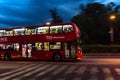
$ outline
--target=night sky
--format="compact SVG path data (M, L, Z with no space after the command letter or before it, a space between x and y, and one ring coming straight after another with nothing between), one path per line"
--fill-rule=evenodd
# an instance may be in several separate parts
M51 20L51 16L49 10L51 9L55 9L56 7L58 14L59 15L60 15L64 22L69 22L71 18L79 12L79 5L82 4L97 2L99 2L105 4L110 3L108 2L113 2L117 4L119 4L120 2L120 0L0 0L0 26L1 28L5 28L21 26L25 26L34 25L45 24L45 23L50 21Z

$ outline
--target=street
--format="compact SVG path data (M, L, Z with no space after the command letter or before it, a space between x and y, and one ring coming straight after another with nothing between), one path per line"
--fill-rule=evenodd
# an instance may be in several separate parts
M88 56L84 56L81 61L64 61L60 62L44 61L0 61L0 80L119 80L120 78L120 58L118 57L102 57Z

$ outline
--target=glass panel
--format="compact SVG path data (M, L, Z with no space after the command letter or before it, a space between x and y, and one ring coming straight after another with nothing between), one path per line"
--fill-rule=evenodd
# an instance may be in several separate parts
M28 35L32 34L36 34L36 29L27 29L26 34Z
M36 50L41 50L48 51L49 49L49 42L45 42L43 43L39 42L35 44Z
M13 31L11 31L13 30L9 31L9 35L12 36L13 36Z
M5 34L5 30L0 30L0 36L3 36Z
M49 51L49 42L44 42L44 51Z
M26 55L27 49L26 51L27 45L26 44L22 44L22 57L27 57L27 53Z
M62 31L62 26L51 26L50 29L50 33L61 33Z
M36 50L43 50L44 48L44 44L40 42L36 43L35 44Z
M63 25L63 32L67 32L65 33L69 32L73 32L74 30L72 25Z
M10 44L6 45L6 50L12 51L13 49L14 51L14 45L13 44Z
M64 43L65 47L65 58L76 58L76 42L66 42Z
M32 44L27 44L28 49L27 53L28 51L28 57L32 57Z
M23 28L19 29L14 29L14 35L24 35L27 29Z
M76 42L72 42L71 45L71 58L76 58Z
M5 35L4 33L5 36L10 36L10 31L5 31Z
M70 58L70 50L67 42L64 43L65 47L64 46L65 49L65 58Z
M4 50L5 48L5 44L0 44L0 50Z
M59 49L61 49L61 42L53 42L51 43L50 44L50 49L54 50Z
M49 33L49 27L39 27L38 30L38 34L45 34Z
M19 43L15 43L14 45L14 49L15 51L19 51L19 46L20 48Z

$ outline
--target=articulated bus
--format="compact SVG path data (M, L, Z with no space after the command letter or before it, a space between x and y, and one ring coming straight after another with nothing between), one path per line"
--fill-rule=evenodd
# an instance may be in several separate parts
M65 60L81 60L83 54L80 46L80 40L79 42L80 36L80 31L74 23L65 23L61 24L51 24L47 25L47 24L39 26L29 26L13 28L0 29L0 59L8 60L15 59L21 59L34 60L32 59L39 60L52 60L56 61Z

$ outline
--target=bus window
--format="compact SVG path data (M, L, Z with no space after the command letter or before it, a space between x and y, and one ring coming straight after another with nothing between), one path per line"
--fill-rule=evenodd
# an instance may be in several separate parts
M10 36L10 31L6 30L4 35L6 36Z
M0 44L0 50L4 50L5 48L5 44Z
M63 32L67 32L65 33L69 32L73 32L74 30L72 26L73 25L63 25Z
M50 45L50 49L53 50L57 50L61 49L61 42L51 42Z
M13 51L14 49L14 45L12 44L7 44L6 46L6 50Z
M5 32L5 30L0 30L0 36L3 36Z
M31 29L27 29L26 34L27 35L28 35L32 34L32 30Z
M61 33L62 31L62 26L51 26L50 29L50 33Z
M23 28L19 29L14 29L14 35L24 35L27 29Z
M49 42L42 42L44 43L40 42L35 44L36 50L40 50L49 51Z
M44 51L49 51L49 42L44 42Z
M11 30L6 30L4 33L5 36L13 36L13 31Z
M13 31L12 30L9 32L10 36L13 36Z
M35 34L36 34L36 29L27 29L26 31L26 35Z
M19 51L19 46L20 48L19 43L15 43L14 45L14 49L15 51Z
M49 32L49 27L38 27L38 32L37 30L38 34L48 34Z
M36 43L35 44L36 50L43 50L44 48L44 44L40 42Z
M36 29L31 29L32 33L32 34L36 34Z

